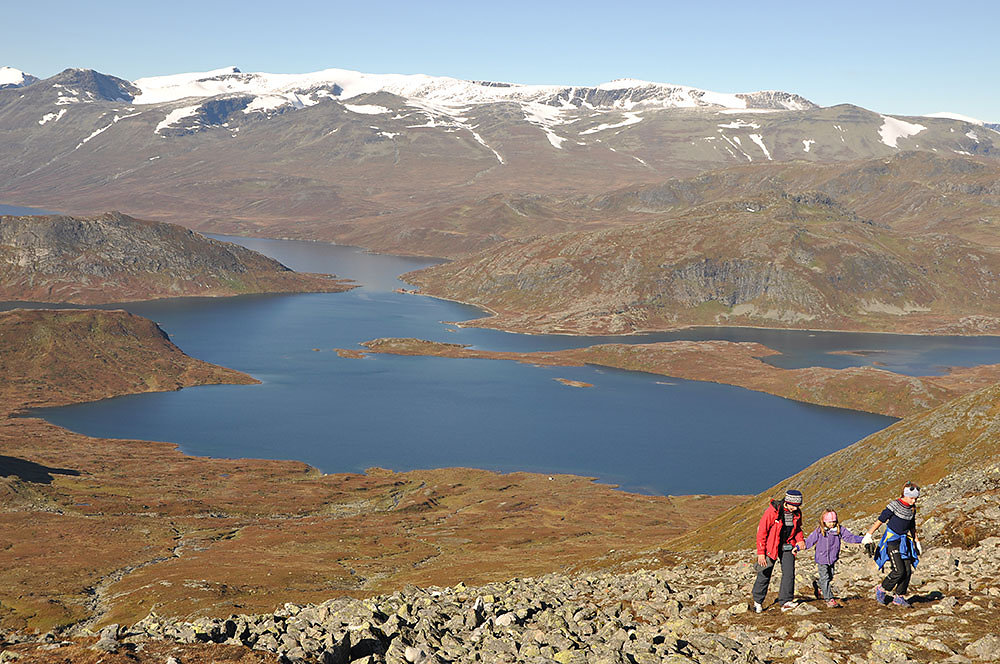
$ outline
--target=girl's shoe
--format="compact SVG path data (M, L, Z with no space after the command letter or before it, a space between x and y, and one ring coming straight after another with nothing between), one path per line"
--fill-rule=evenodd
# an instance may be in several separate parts
M827 606L831 608L842 608L843 604L839 602L835 597L826 601Z
M884 605L886 602L886 593L884 589L881 584L877 584L875 588L875 597L877 602Z
M902 595L897 595L893 598L892 603L903 608L912 608L912 604L907 601Z

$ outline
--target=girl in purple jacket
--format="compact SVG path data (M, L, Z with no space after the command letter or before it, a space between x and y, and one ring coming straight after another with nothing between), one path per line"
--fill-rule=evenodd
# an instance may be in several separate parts
M832 608L839 608L843 606L833 595L831 585L834 574L834 567L839 557L841 542L861 544L863 537L854 534L847 528L838 524L838 518L836 512L832 510L825 510L822 515L820 525L806 538L804 548L816 547L815 558L818 569L818 587L828 606Z

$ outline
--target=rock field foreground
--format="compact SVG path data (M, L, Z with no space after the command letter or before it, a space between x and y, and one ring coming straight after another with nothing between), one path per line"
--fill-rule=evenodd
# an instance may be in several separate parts
M927 551L915 577L914 608L879 607L870 596L876 575L857 547L842 561L836 584L847 603L844 609L830 609L813 597L785 615L772 603L761 616L748 611L748 590L753 578L750 551L698 557L656 571L568 576L556 574L477 587L415 588L366 600L336 599L313 605L287 604L273 614L180 622L151 616L130 628L107 627L96 647L109 649L135 647L150 639L238 644L281 655L282 661L361 662L534 662L642 664L654 662L805 662L994 661L1000 654L1000 639L995 635L1000 598L996 562L1000 557L1000 538L993 537L968 550L941 548ZM808 587L816 566L804 555L797 573L799 592Z

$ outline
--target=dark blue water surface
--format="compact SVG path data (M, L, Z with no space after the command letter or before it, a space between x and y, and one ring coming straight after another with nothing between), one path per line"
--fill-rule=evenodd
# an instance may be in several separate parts
M527 351L575 347L610 341L639 343L677 339L755 340L787 353L779 359L782 366L845 366L878 361L897 371L920 374L946 366L1000 362L1000 338L954 338L771 331L730 328L620 337L588 337L519 335L441 324L482 316L478 308L392 291L403 284L395 276L437 261L369 254L355 248L303 242L230 238L301 271L332 272L364 284L349 293L250 296L218 299L193 298L115 305L156 321L187 354L245 372L263 381L262 385L197 387L174 392L137 395L40 411L51 422L88 435L172 441L192 455L299 459L328 472L359 471L375 465L397 470L457 466L587 475L635 491L664 494L757 492L814 461L892 423L892 418L803 404L735 387L599 368L538 367L503 361L381 356L360 360L339 358L333 348L355 348L359 342L382 336L407 336L469 344L485 349ZM555 377L594 383L594 388L566 387ZM868 356L828 355L831 350L878 351Z

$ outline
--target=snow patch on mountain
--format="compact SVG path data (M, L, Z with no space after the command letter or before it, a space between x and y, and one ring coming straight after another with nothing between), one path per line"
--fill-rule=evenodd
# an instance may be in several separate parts
M354 113L373 115L387 114L392 112L391 110L385 107L377 105L361 105L347 104L343 104L344 108Z
M896 148L898 139L915 135L927 128L922 125L908 122L887 116L882 115L883 123L878 132L882 142L888 146Z
M741 145L741 141L739 137L735 136L731 138L726 136L720 128L720 135L730 146L744 156L747 160L751 162L753 161L752 157L743 150ZM736 157L735 153L731 149L729 153Z
M540 128L545 134L548 141L554 148L562 149L562 145L567 139L555 133L553 127L565 124L570 124L577 121L576 117L568 122L565 118L566 111L573 107L556 107L544 104L530 102L521 106L526 121Z
M56 113L49 113L44 115L38 122L39 125L43 125L50 121L55 122L62 118L66 113L67 109L63 108Z
M812 145L816 143L816 140L810 139L804 139L802 142L804 146L804 152L810 152L811 146Z
M580 132L581 135L591 134L609 129L617 128L627 126L641 122L643 118L637 113L623 113L625 118L622 122L609 124L604 123L592 128Z
M266 94L257 96L243 111L246 115L253 112L265 112L272 111L285 106L291 106L292 108L299 109L317 104L320 100L292 92L281 94Z
M749 138L756 144L761 148L765 155L768 160L773 160L771 155L764 143L761 134L749 134Z
M731 128L729 129L748 128L758 129L761 127L756 123L752 122L748 122L741 119L738 119L729 123L720 124L716 125L721 128Z
M185 118L195 115L198 111L201 105L196 103L196 105L179 108L174 110L167 114L166 118L158 124L154 130L154 133L158 134L163 130L168 128Z
M115 122L113 122L103 127L98 129L91 134L87 137L82 140L74 149L75 151L94 138L113 126Z

